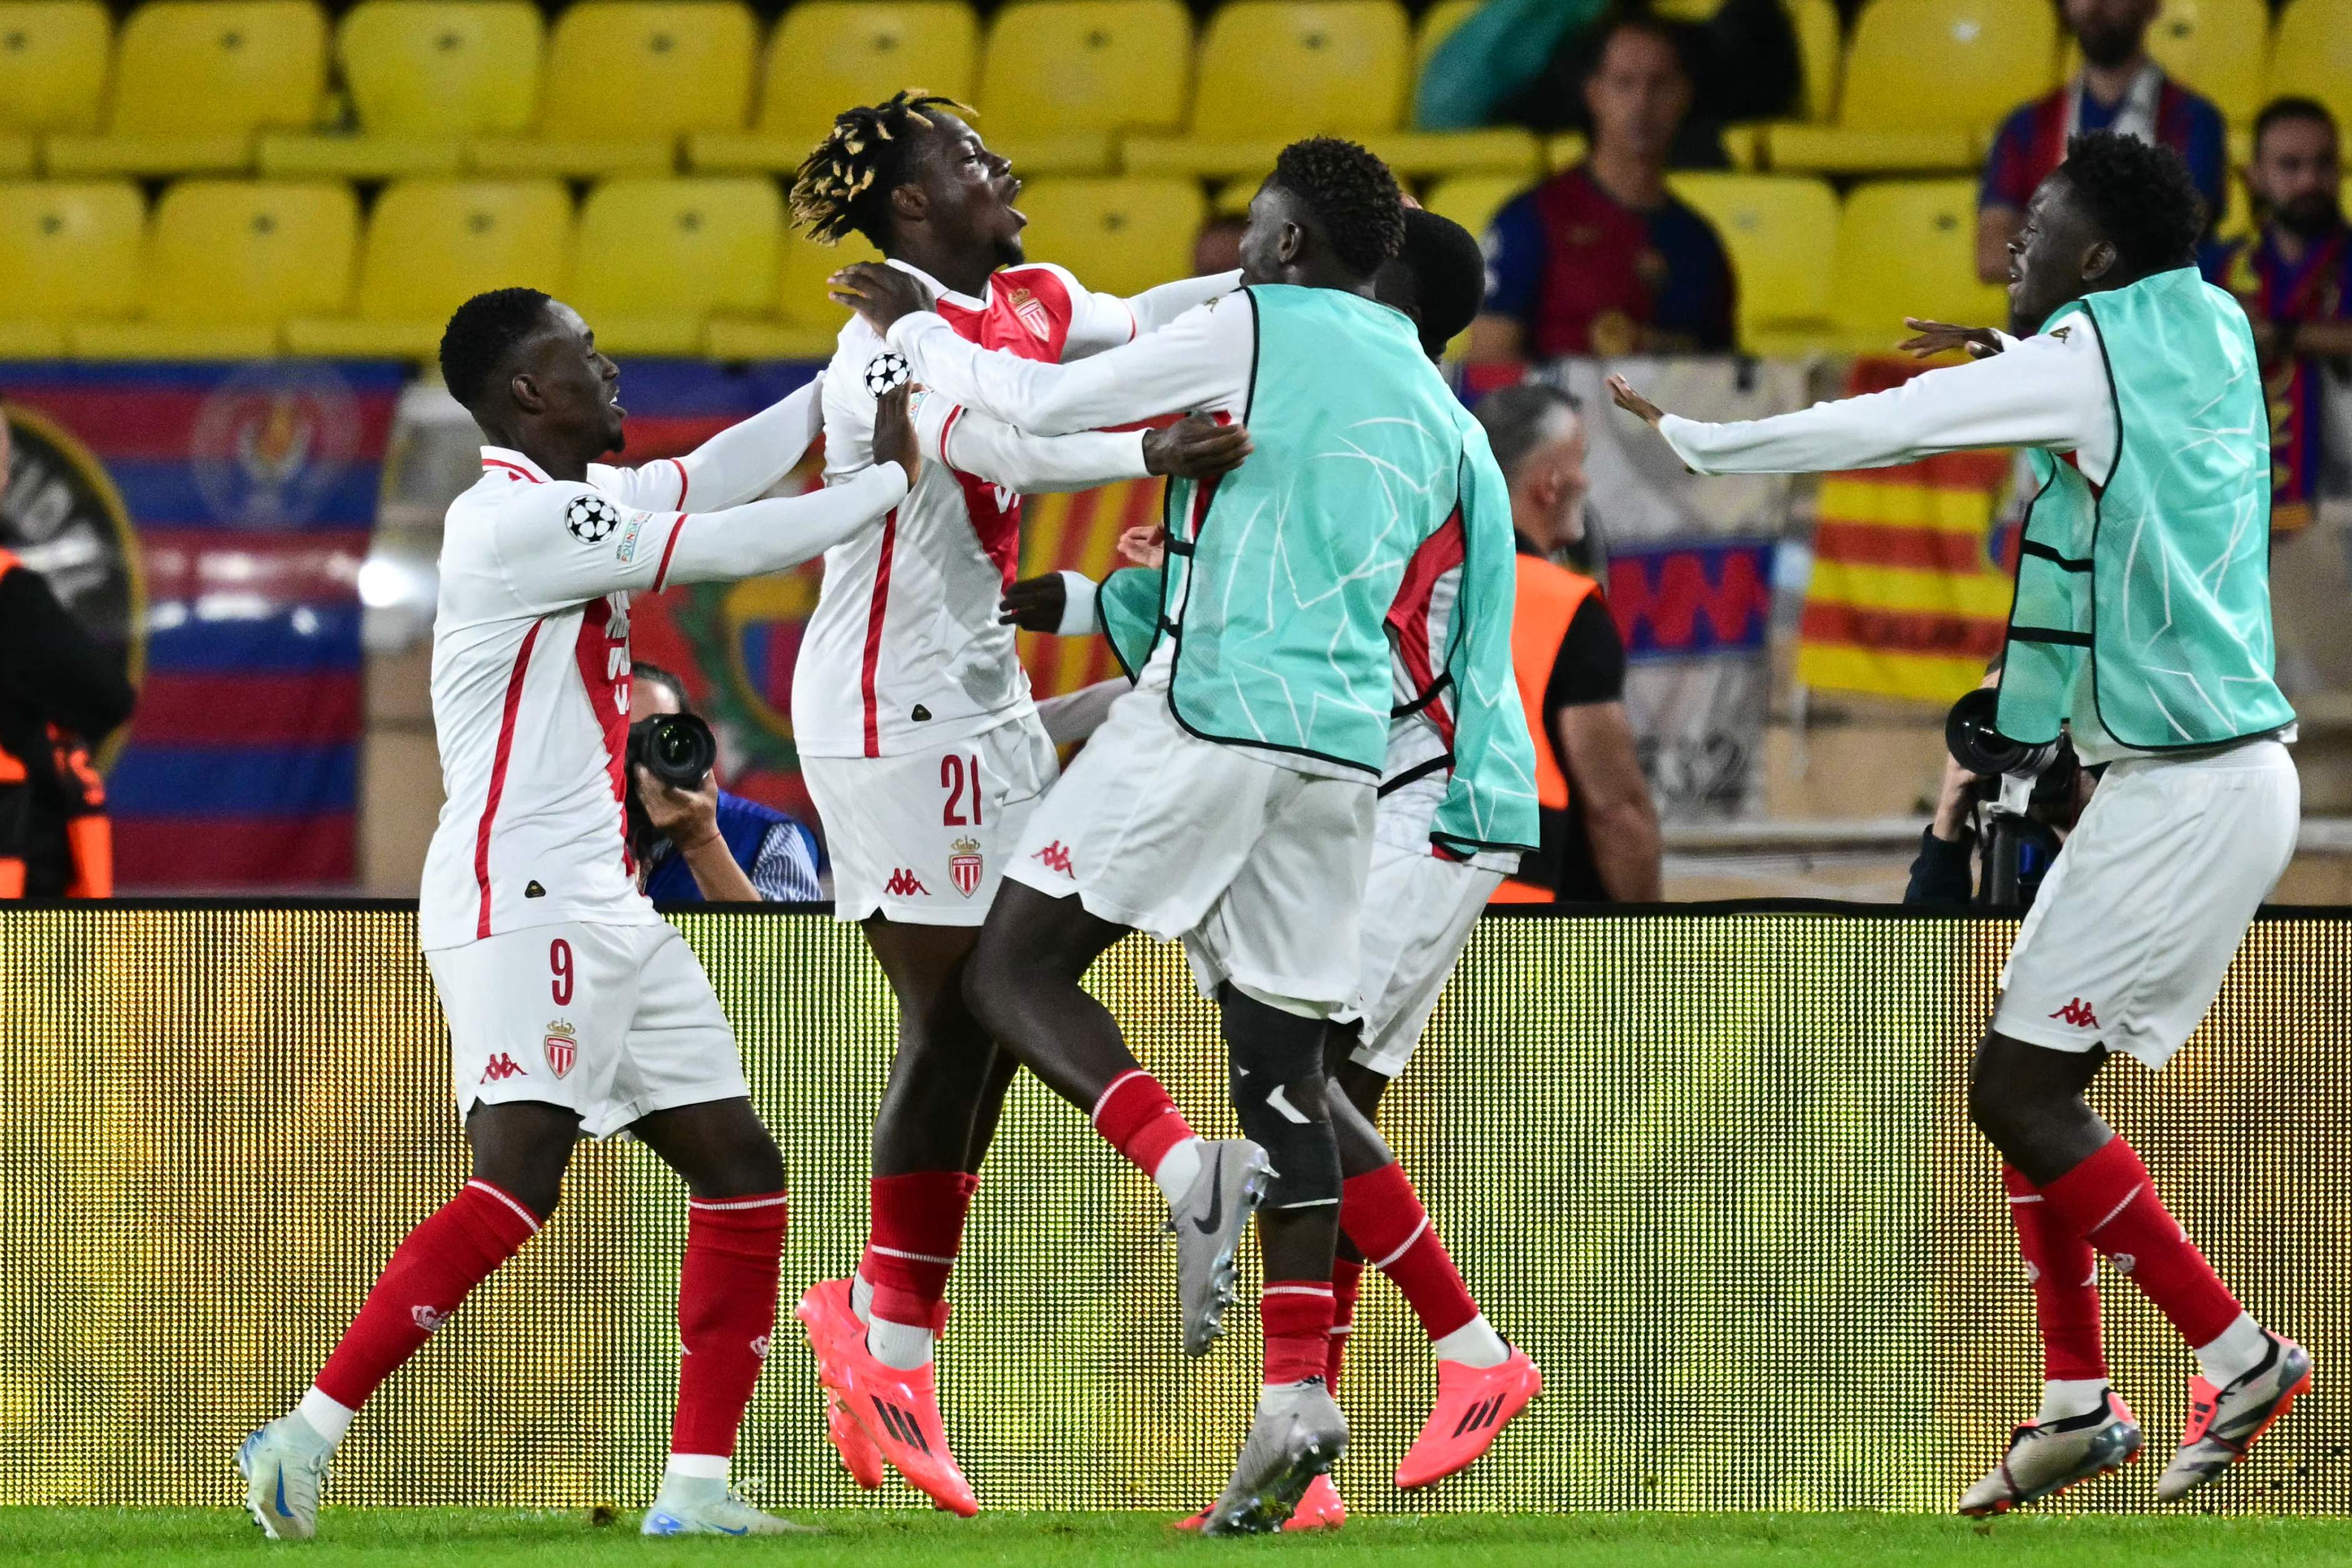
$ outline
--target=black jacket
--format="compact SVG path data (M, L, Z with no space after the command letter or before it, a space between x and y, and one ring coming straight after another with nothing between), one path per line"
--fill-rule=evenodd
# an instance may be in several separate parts
M117 655L95 641L61 604L41 575L19 564L0 570L0 749L26 765L24 784L0 786L0 856L25 862L26 896L60 897L71 878L71 858L65 833L68 802L52 763L51 725L95 748L131 716L135 697Z

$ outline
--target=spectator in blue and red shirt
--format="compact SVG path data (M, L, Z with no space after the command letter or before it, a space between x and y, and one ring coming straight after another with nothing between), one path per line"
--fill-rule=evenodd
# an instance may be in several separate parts
M1664 180L1678 128L1692 104L1692 89L1671 31L1656 20L1633 16L1612 23L1583 89L1593 128L1588 160L1514 199L1496 215L1487 235L1488 292L1484 310L1473 326L1466 357L1473 364L1542 361L1568 355L1731 351L1735 284L1723 246L1706 219L1667 193Z
M1977 260L1980 280L1999 285L2009 279L2008 245L2022 226L2024 210L2036 186L2063 162L2070 135L2110 130L2169 147L2183 158L2206 204L2209 225L2223 210L2227 168L2225 123L2213 102L2168 78L2145 49L2145 36L2162 0L2063 0L2063 19L2081 47L2084 68L2064 86L2016 110L2004 120L1990 149L1979 192Z

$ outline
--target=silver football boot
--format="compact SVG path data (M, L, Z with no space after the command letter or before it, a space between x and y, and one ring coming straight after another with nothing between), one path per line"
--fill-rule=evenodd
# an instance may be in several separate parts
M1345 1418L1319 1375L1283 1387L1262 1390L1256 1410L1231 1479L1202 1521L1201 1530L1204 1535L1258 1533L1280 1530L1317 1476L1327 1474L1344 1452L1349 1433Z
M2015 1427L2002 1461L1964 1494L1958 1511L1974 1518L1995 1515L2051 1496L2082 1481L2117 1470L2138 1457L2143 1442L2142 1432L2128 1407L2109 1388L2097 1408L2084 1415L2045 1423L2030 1423Z
M1201 1170L1181 1203L1172 1207L1168 1226L1177 1239L1177 1281L1184 1354L1202 1357L1223 1331L1223 1318L1234 1295L1234 1260L1242 1236L1265 1197L1275 1174L1262 1147L1245 1138L1207 1142L1202 1153Z
M2296 1342L2272 1334L2267 1357L2252 1371L2220 1390L2200 1375L2191 1380L2189 1415L2180 1447L2158 1481L2158 1500L2176 1501L2214 1479L2246 1455L2253 1444L2311 1385L2312 1359Z

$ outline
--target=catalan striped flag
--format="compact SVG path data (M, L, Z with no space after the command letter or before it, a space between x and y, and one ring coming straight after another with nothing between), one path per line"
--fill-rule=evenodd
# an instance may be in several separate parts
M1115 553L1118 538L1128 528L1160 523L1162 482L1150 479L1124 482L1087 492L1029 497L1023 500L1024 534L1020 574L1024 579L1059 570L1074 570L1098 580L1124 564ZM1107 641L1099 637L1070 638L1024 633L1020 638L1021 657L1039 697L1067 694L1120 673Z
M2012 544L1995 528L1996 513L2011 471L2011 457L2003 451L1943 455L1904 465L1830 475L1822 482L1811 577L1801 621L1796 674L1800 684L1829 689L1946 702L1979 684L1988 662L2000 652L2012 596ZM1892 388L1924 368L1910 361L1865 357L1850 372L1848 393L1857 395Z

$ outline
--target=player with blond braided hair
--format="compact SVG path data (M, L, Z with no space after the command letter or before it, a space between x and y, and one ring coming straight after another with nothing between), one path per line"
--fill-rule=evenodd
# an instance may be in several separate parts
M1021 496L1166 474L1204 478L1234 466L1247 449L1247 433L1197 419L1160 431L1034 437L919 391L915 420L928 461L914 488L881 528L826 555L823 591L800 651L792 703L795 737L835 861L836 915L860 923L899 1003L898 1051L874 1134L869 1243L854 1279L822 1281L801 1302L830 1401L828 1431L860 1483L879 1486L886 1460L941 1506L969 1515L978 1504L948 1448L932 1379L933 1347L980 1162L1013 1070L962 1002L962 970L1012 850L1058 767L997 604L1017 572ZM962 335L980 345L1057 362L1121 345L1234 287L1234 275L1174 283L1130 300L1087 291L1063 268L1024 264L1017 180L950 99L911 89L843 113L800 169L790 196L794 223L821 244L861 235ZM856 318L844 328L824 386L826 483L848 483L872 465L877 398L907 379L906 361Z

